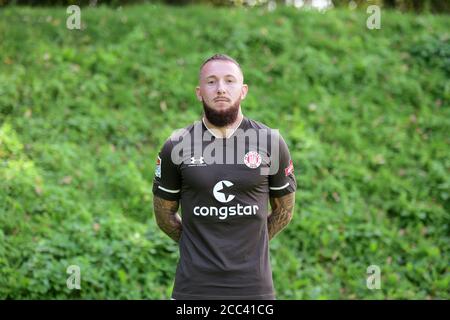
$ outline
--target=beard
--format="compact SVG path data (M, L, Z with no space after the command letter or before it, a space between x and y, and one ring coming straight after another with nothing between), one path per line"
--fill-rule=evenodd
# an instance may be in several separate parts
M239 97L231 106L225 109L220 110L216 110L211 107L202 99L202 102L205 116L209 122L218 127L223 127L232 123L235 122L238 116L240 104L241 99Z

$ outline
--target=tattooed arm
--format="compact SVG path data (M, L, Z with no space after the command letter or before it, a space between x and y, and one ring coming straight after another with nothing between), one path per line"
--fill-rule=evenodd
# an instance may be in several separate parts
M275 197L277 198L270 197L270 201L272 212L268 218L268 223L269 241L288 224L292 218L294 205L295 201L295 193L290 193L286 195L281 197Z
M155 217L158 225L167 235L175 241L179 242L181 235L182 230L182 226L181 219L177 212L179 205L179 201L171 201L163 199L155 195L153 200L154 206Z

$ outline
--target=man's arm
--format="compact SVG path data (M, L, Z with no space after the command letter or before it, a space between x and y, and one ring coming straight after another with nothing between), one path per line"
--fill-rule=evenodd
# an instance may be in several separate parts
M182 230L182 226L181 219L177 212L179 205L179 200L173 201L166 200L154 195L153 201L154 205L155 218L160 229L164 231L167 235L175 241L179 242L181 235Z
M270 197L270 203L272 210L272 212L268 218L268 223L269 241L288 224L292 218L294 205L295 201L295 192L279 197Z

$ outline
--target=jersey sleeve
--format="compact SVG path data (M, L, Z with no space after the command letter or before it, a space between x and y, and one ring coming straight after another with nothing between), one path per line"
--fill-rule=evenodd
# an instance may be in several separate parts
M293 161L292 161L288 147L285 141L281 135L278 135L278 152L272 153L272 165L278 165L278 171L274 174L269 175L269 197L280 197L296 191L297 186L294 171ZM278 163L274 162L278 161Z
M153 194L158 196L164 199L174 201L179 200L181 192L181 177L179 169L179 166L173 163L171 154L173 149L173 143L170 138L164 143L164 144L161 150L158 155L156 162L155 172L153 184Z

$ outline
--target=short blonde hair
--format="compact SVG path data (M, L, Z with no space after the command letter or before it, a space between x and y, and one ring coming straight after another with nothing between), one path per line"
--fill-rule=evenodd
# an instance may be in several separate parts
M202 64L200 68L200 75L204 65L211 61L218 61L216 60L223 61L228 61L233 63L238 67L243 75L242 70L239 64L236 60L225 54L214 54L214 55L205 60Z

